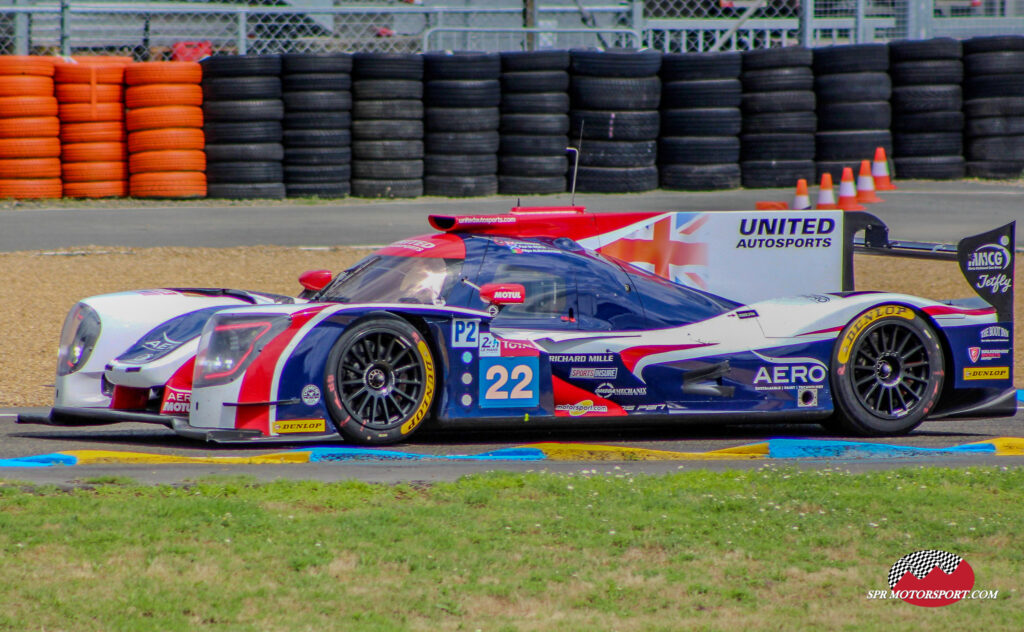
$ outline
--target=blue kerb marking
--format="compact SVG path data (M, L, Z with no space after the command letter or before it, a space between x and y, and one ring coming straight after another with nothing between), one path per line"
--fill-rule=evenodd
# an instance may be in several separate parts
M807 440L801 439L770 439L769 444L769 458L879 458L912 457L935 455L947 455L981 453L995 453L996 449L993 444L980 444L953 446L946 448L926 448L859 442Z
M58 453L21 457L9 459L0 459L0 467L46 467L58 465L72 466L77 464L77 457Z
M508 448L475 455L432 455L363 448L322 447L309 450L299 450L309 452L309 462L370 461L410 461L433 460L490 461L532 461L546 459L544 453L537 449L531 448Z
M1017 391L1017 397L1018 401L1023 402L1024 402L1024 389L1021 389Z

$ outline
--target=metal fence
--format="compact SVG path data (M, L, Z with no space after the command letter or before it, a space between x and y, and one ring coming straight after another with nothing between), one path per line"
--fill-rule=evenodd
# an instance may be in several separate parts
M444 49L501 50L540 48L602 47L642 45L673 52L759 48L800 43L812 46L905 38L1024 33L1024 0L711 0L421 0L289 0L252 0L248 2L150 1L0 0L0 54L130 54L140 60L180 58L211 52L246 54L375 50L401 52Z

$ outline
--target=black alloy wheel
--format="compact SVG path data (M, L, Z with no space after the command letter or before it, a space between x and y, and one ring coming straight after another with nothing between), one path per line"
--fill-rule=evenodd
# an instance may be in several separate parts
M366 320L349 327L333 347L327 362L326 380L327 404L335 424L341 434L355 442L367 444L387 444L405 439L420 426L430 409L435 389L436 369L429 346L417 330L406 322L391 316L378 319Z
M912 308L900 305L880 305L861 314L844 329L837 343L833 360L833 382L837 408L844 427L858 434L882 436L904 434L916 427L934 408L941 392L944 375L943 354L935 333Z

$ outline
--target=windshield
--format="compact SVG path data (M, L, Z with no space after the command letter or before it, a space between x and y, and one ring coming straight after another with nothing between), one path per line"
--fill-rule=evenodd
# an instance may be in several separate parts
M315 299L320 301L350 303L407 303L433 305L443 305L450 288L458 278L462 267L463 259L444 259L440 258L388 256L375 255L359 263L326 287Z

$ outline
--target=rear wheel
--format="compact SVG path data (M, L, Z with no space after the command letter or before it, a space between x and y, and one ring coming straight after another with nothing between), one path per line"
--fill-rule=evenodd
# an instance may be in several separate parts
M429 346L418 331L406 322L393 317L383 317L363 321L347 329L334 346L328 358L326 370L326 402L335 425L345 439L364 444L387 444L401 441L413 433L421 424L430 410L435 390L436 368Z
M941 392L944 376L943 355L936 333L908 306L890 304L874 307L860 315L844 328L833 354L832 384L835 395L838 418L846 430L863 435L884 436L904 434L916 427L933 410Z

